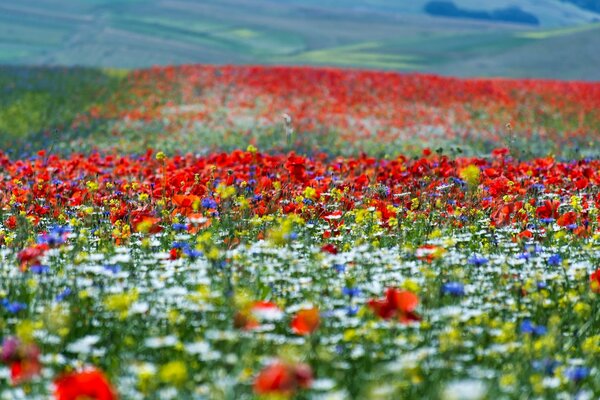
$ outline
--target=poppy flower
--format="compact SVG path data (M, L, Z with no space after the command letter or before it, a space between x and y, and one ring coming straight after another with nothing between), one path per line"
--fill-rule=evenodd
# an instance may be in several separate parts
M408 323L414 321L419 321L420 317L414 312L419 303L419 299L417 295L409 291L401 290L393 288L388 288L386 292L386 297L382 299L375 299L369 300L368 305L378 317L385 319L389 319L393 317L397 318L401 323Z
M310 366L303 364L290 364L280 361L276 361L260 371L254 382L254 392L259 395L279 395L288 397L293 395L300 389L305 389L311 387L313 376Z
M569 226L575 224L575 223L577 219L577 215L574 211L569 211L560 216L557 221L557 224L562 227Z
M237 312L234 317L234 327L245 330L251 330L260 327L262 321L276 321L281 319L284 315L283 311L274 303L267 301L257 301L246 307L242 310Z
M590 274L590 285L592 290L596 293L600 294L600 268Z
M100 371L92 368L91 370L68 373L60 376L54 381L55 387L54 395L56 400L78 400L82 399L105 400L116 400L118 397L114 389L104 374Z
M16 361L10 364L11 382L14 384L18 384L27 381L36 376L40 373L41 369L41 365L39 361L38 356L34 357L36 358L25 359L18 361Z
M298 312L292 320L290 325L292 330L295 334L302 335L308 335L314 332L319 327L320 323L320 316L318 308L311 308L298 311Z
M39 360L40 354L39 348L34 343L24 343L16 337L8 337L3 340L0 356L0 359L9 366L11 381L13 385L19 384L26 381L39 374L41 370L41 365Z

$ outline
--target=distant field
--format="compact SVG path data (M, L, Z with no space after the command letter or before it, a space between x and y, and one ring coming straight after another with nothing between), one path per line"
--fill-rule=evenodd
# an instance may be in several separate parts
M430 17L422 12L425 0L411 2L371 1L368 11L356 0L342 2L334 0L314 1L231 0L219 1L170 0L166 1L102 0L85 1L67 0L26 0L0 4L0 64L93 66L132 68L181 63L323 65L429 72L461 76L481 76L538 77L589 80L600 80L600 69L594 67L600 63L600 24L592 22L600 17L569 4L550 0L521 2L521 8L536 15L542 25L537 29L519 25ZM503 0L485 2L489 8L506 7L510 2ZM467 8L481 7L477 2L462 0L454 3Z

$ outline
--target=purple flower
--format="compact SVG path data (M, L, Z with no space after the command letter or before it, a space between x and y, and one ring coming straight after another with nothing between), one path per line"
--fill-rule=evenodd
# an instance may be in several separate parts
M20 340L14 336L10 336L5 338L2 344L1 353L0 359L4 362L8 362L13 359L14 359L17 354L18 348L20 344Z

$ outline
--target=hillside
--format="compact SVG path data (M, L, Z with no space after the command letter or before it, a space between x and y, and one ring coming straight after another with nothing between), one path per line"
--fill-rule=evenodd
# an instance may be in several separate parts
M0 64L54 65L132 68L184 63L243 64L333 65L407 71L418 71L466 76L490 76L539 77L586 80L600 80L600 71L593 66L600 64L600 53L589 49L598 48L599 26L593 23L599 15L567 3L551 0L519 2L519 9L535 17L539 26L498 21L443 17L427 15L424 8L428 1L398 2L387 1L289 0L278 2L271 0L209 0L205 1L181 0L158 1L114 0L92 0L84 2L72 0L25 0L19 3L0 3ZM499 0L485 2L487 9L482 9L479 1L459 0L454 3L461 9L492 14L510 7L511 1ZM556 53L566 45L569 50Z

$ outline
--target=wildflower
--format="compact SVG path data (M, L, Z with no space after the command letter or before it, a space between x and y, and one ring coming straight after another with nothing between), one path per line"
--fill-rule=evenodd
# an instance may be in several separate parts
M573 367L566 370L565 374L567 378L575 382L579 382L584 379L589 375L589 369L586 367L580 366L576 366L578 367Z
M299 335L307 335L312 333L319 327L320 323L320 317L318 308L311 308L299 311L292 320L290 325L293 332Z
M547 331L546 327L541 325L535 325L529 320L527 319L522 322L521 327L521 331L522 333L531 334L538 336L544 335Z
M66 373L60 376L54 381L55 387L54 395L56 400L76 400L86 398L97 400L116 400L118 397L115 391L106 377L100 370L93 369L83 371Z
M447 294L449 294L453 296L462 296L465 294L464 287L465 286L458 282L449 282L442 285L442 293Z
M478 400L486 398L487 391L487 387L484 382L479 380L465 379L467 380L451 381L444 389L441 398L448 400Z
M39 265L41 260L41 259L49 248L48 244L44 243L28 247L24 249L18 253L17 258L20 264L21 271L25 271L29 266L34 265Z
M600 294L600 268L590 274L590 286L593 292Z
M468 260L468 263L473 265L477 267L483 266L483 265L487 264L488 260L487 258L480 256L476 255L472 255Z
M20 302L11 302L6 299L2 299L2 304L7 311L12 314L15 314L27 308L27 304Z
M11 382L16 385L26 381L40 374L41 369L41 365L39 360L40 352L37 346L33 343L27 343L15 337L6 337L2 344L1 361L9 366L10 370Z
M215 209L217 208L217 204L215 200L213 198L207 197L201 200L201 206L207 209Z
M460 178L464 180L471 187L476 187L479 183L481 171L476 165L471 164L461 170L459 174Z
M419 302L418 296L409 291L403 291L393 288L387 288L385 299L375 299L369 300L368 305L374 312L378 316L384 319L389 319L395 316L401 323L407 323L420 320L419 316L414 312Z
M186 382L188 377L187 368L183 361L176 360L168 363L162 366L159 371L158 375L162 382L176 386L180 386Z
M562 263L562 259L560 255L558 254L554 254L548 258L548 264L552 266L557 266L561 264Z
M254 392L259 395L279 395L287 397L295 394L300 389L305 389L310 387L312 383L313 377L311 368L305 364L291 364L280 361L275 361L260 371L254 382Z

